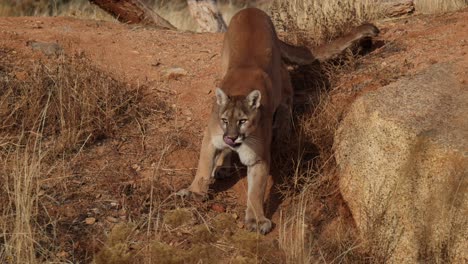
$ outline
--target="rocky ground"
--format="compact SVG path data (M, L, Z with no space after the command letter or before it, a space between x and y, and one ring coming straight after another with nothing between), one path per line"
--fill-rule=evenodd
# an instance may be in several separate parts
M191 229L179 229L157 222L177 208L185 208L195 215L198 222L215 219L226 212L232 217L237 230L241 230L243 213L245 206L246 180L242 177L215 185L212 199L204 203L183 201L169 195L188 185L194 175L203 131L210 109L214 89L220 78L220 52L223 34L202 34L157 30L108 22L62 18L23 17L11 18L0 18L0 51L14 62L13 77L20 79L28 75L28 66L39 61L55 60L59 54L84 56L99 70L119 81L141 89L145 95L144 103L150 107L141 122L131 122L111 137L103 139L85 147L59 172L55 172L40 180L40 205L48 214L40 214L40 222L53 226L53 253L56 257L76 263L89 262L102 247L110 230L117 224L131 222L144 227L135 239L142 239L149 229L157 230L155 237L171 246L187 249L197 242L186 238L196 232ZM442 15L420 15L376 22L382 33L375 42L375 48L369 53L336 70L332 81L333 87L329 92L337 113L338 120L342 119L350 105L358 98L370 92L375 91L404 77L410 77L435 64L450 63L455 80L465 88L468 81L468 10ZM294 205L273 197L267 207L276 227L264 240L274 246L279 234L280 215ZM339 210L338 214L349 215L349 209L343 205L339 195L332 201L319 201L313 206ZM321 219L309 229L328 233L326 226L333 218L317 217ZM277 251L261 258L266 262L281 263L282 253ZM59 45L41 47L42 43L55 43ZM228 245L218 245L224 250ZM240 237L236 243L243 244Z

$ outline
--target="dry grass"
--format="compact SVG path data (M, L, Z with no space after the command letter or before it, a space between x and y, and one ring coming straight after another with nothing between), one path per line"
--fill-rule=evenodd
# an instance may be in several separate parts
M39 62L31 66L26 65L12 64L17 57L11 56L12 52L8 50L1 50L2 56L1 60L0 81L0 158L2 165L0 170L1 180L1 220L0 261L11 263L35 263L42 258L50 259L49 252L38 243L38 239L47 236L41 232L44 227L38 226L37 217L42 213L41 204L38 198L39 182L48 176L48 173L54 169L56 161L66 160L87 145L104 138L112 136L115 131L125 124L141 117L144 111L137 106L143 97L140 89L131 89L92 67L84 57L61 57L52 61Z
M40 0L36 1L32 0L26 0L24 1L0 2L0 16L67 16L79 18L92 19L99 20L116 21L114 18L96 6L91 4L87 0L65 1L56 1Z
M36 263L35 240L35 232L32 224L37 213L37 180L38 174L41 170L43 154L41 150L41 143L39 137L31 138L31 142L27 142L24 149L18 149L6 154L12 156L6 158L2 165L6 169L2 171L3 191L7 196L7 203L3 204L2 215L1 230L3 234L4 245L4 252L1 252L0 259L11 261L13 263Z
M459 10L460 9L468 6L468 1L464 0L416 0L415 3L415 7L417 12L428 14L441 13Z
M346 32L350 27L359 25L366 21L371 21L381 17L378 2L380 0L350 0L346 1L334 0L329 1L309 0L304 0L296 1L273 1L271 8L271 12L275 25L280 31L284 31L288 33L287 39L297 44L310 45L317 45L330 40Z
M89 67L89 62L83 57L77 57L71 58L59 57L55 65L41 63L34 65L31 73L27 73L28 69L15 72L21 75L24 80L18 80L11 76L5 76L0 87L2 95L0 99L2 111L0 113L2 137L21 143L19 136L22 132L29 133L35 132L40 133L46 144L54 146L48 150L57 153L68 151L73 151L82 146L111 135L117 128L131 120L137 115L136 102L142 99L142 93L138 90L130 91L123 85L101 72ZM9 145L5 143L5 148Z

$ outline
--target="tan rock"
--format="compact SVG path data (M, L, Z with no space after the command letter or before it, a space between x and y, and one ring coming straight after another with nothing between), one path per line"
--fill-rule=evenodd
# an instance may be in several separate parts
M56 43L41 42L35 41L28 41L27 44L29 46L34 50L36 50L40 51L46 55L59 55L63 53L64 52L62 46Z
M169 80L175 79L179 79L180 77L185 76L188 74L186 70L182 68L174 67L176 68L170 68L163 71L163 77Z
M85 219L85 223L88 225L93 225L96 221L97 220L93 217L89 217Z
M367 94L356 100L338 130L335 138L337 163L340 171L340 189L351 210L357 226L364 240L368 242L367 246L373 256L388 263L424 263L428 261L440 263L466 263L468 259L468 164L468 90L466 85L458 83L451 66L446 64L436 64L424 72L412 78L404 79Z

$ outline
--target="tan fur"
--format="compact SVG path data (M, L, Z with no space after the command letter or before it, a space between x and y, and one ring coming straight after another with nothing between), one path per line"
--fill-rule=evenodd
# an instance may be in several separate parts
M223 158L232 151L238 154L241 162L247 166L248 192L247 207L245 218L246 228L264 234L271 230L271 221L265 217L263 207L264 195L270 170L271 143L273 130L273 116L279 107L291 108L293 93L289 75L283 63L282 58L297 64L306 64L311 63L316 59L307 48L294 47L283 42L278 39L270 18L262 11L253 7L239 11L232 19L224 38L222 54L222 69L224 76L221 87L216 90L216 102L214 102L210 119L204 134L196 176L189 188L178 193L184 195L194 194L202 196L206 195L215 167L223 163ZM332 57L331 53L341 51L366 34L367 29L355 31L331 45L333 52L320 52L320 58Z

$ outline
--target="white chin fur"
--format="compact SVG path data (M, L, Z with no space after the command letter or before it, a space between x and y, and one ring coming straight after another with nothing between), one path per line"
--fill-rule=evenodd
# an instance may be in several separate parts
M258 160L257 154L255 152L251 147L246 144L242 144L241 146L236 149L236 151L239 155L240 160L244 165L249 166L254 165Z
M223 149L229 146L224 142L223 137L222 135L217 135L212 137L211 141L214 147L218 149Z
M255 152L251 147L244 143L239 146L240 147L234 148L229 146L224 142L223 137L222 135L215 135L217 136L213 136L211 141L214 147L218 149L222 149L229 148L235 151L239 154L240 161L246 166L250 166L256 163L258 160L257 154ZM239 140L240 142L236 139L236 143L242 143L243 141L244 140Z

